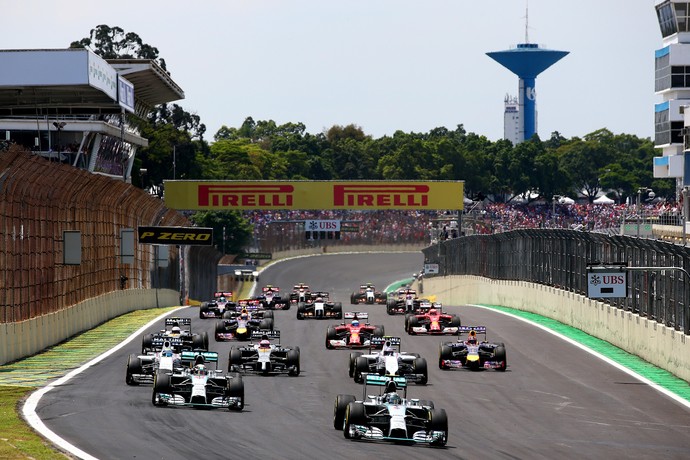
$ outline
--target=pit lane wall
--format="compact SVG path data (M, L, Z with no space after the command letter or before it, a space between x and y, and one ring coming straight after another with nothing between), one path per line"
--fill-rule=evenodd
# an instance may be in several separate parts
M436 295L436 300L447 305L464 305L469 304L500 305L534 313L553 319L581 330L593 336L606 341L655 365L672 373L683 380L690 382L690 340L684 333L665 326L654 320L649 320L638 315L586 297L582 295L544 285L522 281L496 280L479 276L459 275L441 277L430 277L423 280L424 296Z
M46 348L57 344L77 334L95 327L113 318L132 311L150 308L179 305L179 291L168 289L153 290L149 289L131 289L111 292L79 303L66 309L19 322L0 324L0 365L38 353Z

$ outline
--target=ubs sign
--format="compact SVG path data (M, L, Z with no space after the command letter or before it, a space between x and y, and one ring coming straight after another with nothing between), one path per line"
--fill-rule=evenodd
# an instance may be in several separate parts
M590 268L587 273L588 281L588 297L593 298L623 298L627 297L627 273L616 267L603 267L595 269Z

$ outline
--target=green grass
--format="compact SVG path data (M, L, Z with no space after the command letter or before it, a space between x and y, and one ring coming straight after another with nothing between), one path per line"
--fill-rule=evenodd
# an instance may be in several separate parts
M24 459L51 460L56 459L63 460L69 457L55 450L49 443L45 441L30 428L19 415L23 398L37 388L31 387L22 387L4 385L0 387L0 459Z
M171 307L135 311L113 319L91 330L87 331L31 357L8 364L0 366L0 459L27 459L46 460L71 458L57 450L33 430L20 415L24 398L38 388L78 367L123 341L143 325L160 315L172 310Z

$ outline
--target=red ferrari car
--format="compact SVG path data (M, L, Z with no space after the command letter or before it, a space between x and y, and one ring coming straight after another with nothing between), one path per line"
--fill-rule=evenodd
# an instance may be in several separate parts
M344 322L338 325L332 325L327 328L327 331L325 344L327 349L342 348L381 348L381 345L371 345L371 338L375 336L379 337L383 337L385 333L383 325L371 325L370 323L361 321L368 319L368 313L362 312L347 312L343 315L345 319L352 319L351 323Z
M421 334L446 335L459 335L461 323L459 316L452 314L447 314L443 313L440 304L434 304L428 311L407 315L405 320L406 330L410 335Z

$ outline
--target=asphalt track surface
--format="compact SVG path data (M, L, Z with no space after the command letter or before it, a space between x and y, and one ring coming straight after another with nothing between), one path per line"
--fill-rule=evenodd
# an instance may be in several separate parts
M151 406L151 386L128 387L124 382L127 354L139 352L139 339L46 394L36 410L45 424L64 439L98 459L318 459L386 458L407 459L431 458L490 459L686 459L690 452L690 409L575 346L525 322L480 307L444 306L447 310L459 313L464 324L482 324L488 326L490 340L507 343L508 371L441 371L437 366L439 343L454 337L411 337L403 332L403 316L388 316L383 306L351 306L370 313L370 323L385 325L386 334L401 335L403 350L418 352L429 361L429 385L410 385L408 396L434 400L435 405L448 411L450 438L446 449L346 440L340 431L333 429L332 410L335 396L340 393L362 396L362 386L354 383L347 374L348 350L327 350L324 345L326 327L332 321L296 320L294 309L276 313L276 328L281 330L283 344L301 346L301 376L245 376L246 405L243 412ZM381 287L417 272L423 261L420 253L376 254L329 255L296 259L276 264L262 273L261 284L273 284L285 289L298 282L307 282L315 289L328 291L348 309L350 292L368 280ZM191 316L194 331L213 330L214 320L199 320L197 308L179 310L180 316ZM209 346L221 355L221 367L226 367L231 343L214 343Z

